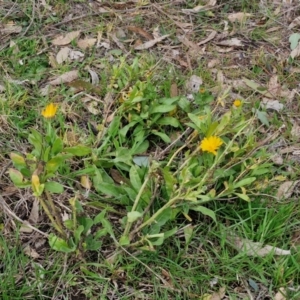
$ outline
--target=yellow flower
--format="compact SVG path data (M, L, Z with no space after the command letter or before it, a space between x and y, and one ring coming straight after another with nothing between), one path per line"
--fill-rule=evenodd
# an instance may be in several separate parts
M241 106L242 105L242 101L240 99L236 99L233 103L233 106L237 108Z
M223 143L223 142L219 137L215 136L211 136L207 138L205 138L201 141L200 148L202 151L206 151L214 154L215 156L217 153L217 151L219 148Z
M201 93L201 94L205 93L206 90L204 88L200 88L199 93Z
M57 112L58 106L57 104L50 103L50 104L46 106L46 108L42 111L42 115L46 118L49 119L55 116L56 112Z

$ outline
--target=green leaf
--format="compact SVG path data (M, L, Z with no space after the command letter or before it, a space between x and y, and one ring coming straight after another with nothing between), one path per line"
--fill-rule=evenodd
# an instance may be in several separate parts
M47 162L45 168L48 172L55 173L58 169L63 163L65 159L63 156L59 155L55 157L54 157Z
M56 138L56 139L53 144L51 151L52 156L56 155L62 151L63 147L63 142L60 138Z
M19 170L23 168L26 168L27 167L24 157L19 154L15 153L11 152L13 153L10 153L10 157L12 161L14 166Z
M224 115L223 115L221 120L219 124L215 130L214 133L214 135L220 135L224 132L223 131L225 128L229 123L231 119L231 111L226 112Z
M151 114L158 113L164 113L169 112L175 109L176 107L176 105L157 105L159 106L155 106L151 111Z
M103 182L99 182L96 186L95 184L95 189L99 192L109 196L113 196L118 198L119 197L121 193L121 189L117 186L114 184Z
M260 111L256 109L255 112L257 117L261 122L263 124L267 126L269 126L269 122L268 119L267 114L266 112Z
M91 148L88 147L83 145L76 145L78 146L64 148L63 151L70 153L76 156L85 156L91 153Z
M256 179L256 177L250 177L248 178L242 179L242 180L236 183L232 183L235 185L233 186L235 190L236 187L237 188L247 185L248 185L255 181Z
M201 205L197 206L192 206L189 208L195 211L201 212L201 213L210 217L216 222L216 217L214 211L203 206L199 206Z
M69 246L67 242L61 238L58 237L52 233L50 233L48 238L49 240L49 244L51 248L57 251L63 252L66 253L70 253L75 251L76 250L76 246L74 243L73 246Z
M128 212L127 214L128 222L132 223L142 216L142 213L141 213L137 211L131 211L133 212Z
M87 234L87 233L91 228L94 224L94 222L91 218L87 217L78 217L77 219L79 224L83 226L84 227L83 234Z
M34 155L39 157L41 155L42 149L43 141L42 137L40 133L33 129L30 131L33 133L29 134L28 139L29 143L33 145L35 149L32 152Z
M176 188L175 189L175 185L177 182L176 178L173 175L171 171L170 173L169 167L164 167L162 170L163 175L164 179L165 185L166 190L169 197L171 196Z
M118 134L120 125L121 117L115 116L112 121L107 131L108 135L113 138L114 137Z
M248 202L250 202L250 199L248 195L239 193L233 193L236 195L240 198Z
M102 222L103 218L104 219L106 212L105 208L104 210L101 211L94 219L94 223L95 225L101 222Z
M243 79L246 84L247 85L255 91L267 97L271 98L273 97L268 91L266 88L261 86L255 82L246 78L243 78Z
M84 242L85 248L86 250L91 251L95 251L100 249L102 245L102 242L98 240L95 239L92 235L88 235L85 239L85 244Z
M171 219L172 213L172 208L169 207L167 208L160 214L158 216L155 220L155 222L159 227L160 225L160 227L164 225Z
M187 113L190 112L191 108L190 109L191 105L191 102L185 97L181 97L179 101L178 100L178 105L183 111Z
M180 126L180 123L176 118L172 117L162 117L164 118L160 118L156 123L158 125L165 125L172 126L176 128Z
M138 166L149 167L150 159L150 157L148 156L134 156L133 158L133 162Z
M169 136L164 133L160 132L159 132L156 130L152 130L151 133L160 137L164 142L169 143L171 142L171 140Z
M130 243L129 237L127 236L123 236L125 235L121 236L120 241L119 239L119 244L122 246L129 245Z
M191 120L196 126L199 131L200 131L201 127L202 124L206 122L207 122L207 118L201 118L198 116L194 114L190 113L189 112L188 116Z
M142 183L138 173L137 168L136 166L132 166L130 169L129 176L130 174L130 181L134 189L136 189L136 191L139 191L142 185Z
M24 180L22 173L19 171L15 169L10 168L9 170L9 174L10 178L16 186L21 185L19 184L23 184L23 178Z
M45 190L46 190L52 193L59 193L57 194L63 193L64 190L63 185L57 182L53 182L49 181L51 182L46 182L45 185Z
M300 38L300 34L298 33L294 33L292 34L291 34L289 38L290 46L291 50L294 50L297 46L299 42Z
M81 226L77 226L79 227L75 229L74 233L75 243L78 244L80 240L81 234L82 234L84 230L84 226L83 225L79 225Z
M149 141L147 140L143 140L145 141L141 141L137 143L132 147L131 152L132 155L140 154L146 152L149 146Z
M164 233L162 233L158 234L149 236L147 236L147 239L151 239L151 243L152 245L159 246L163 244L164 240ZM155 239L154 242L152 239Z
M101 228L103 229L99 229L98 232L97 230L94 236L95 239L98 239L106 235L108 234L106 233L108 233L106 228Z

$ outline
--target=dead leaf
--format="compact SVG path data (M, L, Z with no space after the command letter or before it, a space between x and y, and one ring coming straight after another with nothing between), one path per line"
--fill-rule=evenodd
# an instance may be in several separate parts
M221 287L218 292L214 292L211 296L210 300L219 300L223 299L223 298L225 295L225 289L226 291L225 287Z
M94 71L90 69L88 69L89 75L90 73L92 85L98 85L99 83L99 79L98 74Z
M299 42L296 48L291 51L290 56L292 59L293 59L299 56L300 54L300 42Z
M298 181L287 181L281 184L279 188L278 189L276 197L278 200L290 198L293 193L293 192L295 188L299 182L300 180L296 180Z
M96 38L88 38L86 39L79 39L77 42L78 47L83 50L85 50L94 46L97 40Z
M40 256L35 250L28 245L24 248L24 253L28 256L35 259L35 258L39 258Z
M284 300L288 299L286 297L286 291L284 287L280 287L282 288L279 288L279 290L276 294L274 298L274 300Z
M209 61L207 65L208 68L213 68L218 65L220 64L220 60L218 59L213 59Z
M16 54L20 52L20 51L17 45L14 41L11 40L10 43L9 47L13 49L13 54Z
M170 88L170 96L173 97L177 97L178 95L178 87L176 83L173 83Z
M200 53L201 50L197 44L189 40L188 39L187 37L182 35L178 35L177 37L179 41L189 48L190 48Z
M275 165L282 165L283 163L283 159L281 155L276 153L276 155L275 153L272 157L271 155L271 159Z
M277 96L279 96L281 92L281 86L279 82L278 84L278 76L276 75L272 75L270 79L268 85L268 90L270 93L271 94L276 97Z
M269 109L275 110L279 112L280 111L284 108L284 105L277 100L275 100L267 98L263 98L261 103L264 108Z
M70 32L65 35L63 35L59 36L52 40L52 44L59 46L63 46L69 44L69 43L80 35L80 31L73 31L71 32Z
M0 34L7 34L20 33L22 31L22 27L20 26L15 25L15 23L13 22L7 22L9 23L5 24L3 28L0 27Z
M289 24L288 29L291 29L299 25L300 25L300 16L296 18L290 23L290 26Z
M68 83L73 81L79 77L79 73L78 70L74 70L65 73L52 80L48 82L48 84L53 85L60 85L62 83Z
M29 218L29 222L32 224L36 224L38 222L39 214L39 202L36 198L33 203L33 204L30 214Z
M81 175L81 181L80 179L81 186L89 190L91 189L92 185L92 184L88 176L87 175L83 175L82 177Z
M242 22L243 21L248 17L252 17L253 15L249 13L239 12L235 13L232 13L227 16L230 22L232 22L232 23L236 21Z
M218 70L217 73L217 83L221 85L223 85L225 80L225 78L223 72L220 70Z
M30 227L28 226L26 226L26 224L30 225L31 224L27 221L24 221L20 228L20 232L26 233L30 233L34 230Z
M186 83L186 88L188 92L194 93L199 92L200 86L201 86L203 82L201 78L199 76L193 75L192 75L188 81Z
M84 54L83 53L79 51L71 50L69 53L69 58L72 60L77 60L82 61L82 59L84 56Z
M233 244L233 245L237 250L245 252L246 255L251 256L256 256L263 257L268 255L272 253L275 255L290 255L292 251L288 250L284 250L273 246L267 245L264 246L263 243L259 242L254 242L250 240L241 238L236 236L231 236L228 238Z
M183 9L181 10L185 13L197 13L203 10L206 10L212 7L216 4L216 0L209 0L209 1L205 6L199 5L191 9Z
M272 98L272 96L267 90L267 89L261 86L255 82L246 78L243 78L243 79L247 86L248 86L257 92L267 97Z
M202 41L196 44L199 46L204 44L215 38L215 37L217 34L217 32L216 31L212 31L208 37Z
M158 38L151 40L143 44L135 46L134 49L137 50L144 50L148 49L152 47L158 43L162 41L168 37L170 35L168 34L163 36L162 36Z
M94 115L98 115L100 114L100 110L96 107L98 107L98 105L97 101L89 99L91 98L87 96L87 97L82 98L81 100L85 105L85 106L89 112L93 114Z
M297 138L299 138L300 136L300 127L294 120L293 124L293 128L292 126L291 133L292 137Z
M5 86L4 86L0 84L0 93L2 93L6 90Z
M56 58L56 60L58 64L61 64L68 59L69 55L69 54L71 50L69 47L64 47L57 53Z
M233 38L231 39L222 41L217 43L217 45L225 46L230 47L243 47L244 45L242 41L237 38Z
M145 30L139 27L135 26L127 26L127 28L128 30L136 33L149 40L153 40L154 39L152 34L149 33Z
M108 35L111 37L111 38L117 45L120 49L126 53L128 53L128 52L125 47L123 43L117 38L115 33L112 33Z

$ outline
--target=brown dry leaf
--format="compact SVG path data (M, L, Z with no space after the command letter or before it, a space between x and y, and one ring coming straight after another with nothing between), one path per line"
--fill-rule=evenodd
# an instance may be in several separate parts
M291 133L292 137L297 138L299 138L300 136L300 127L294 120L293 124L293 128L292 126Z
M82 52L74 50L71 50L69 54L69 58L72 60L77 60L82 61L82 60L84 56L84 54Z
M30 233L33 232L33 229L25 225L27 224L31 225L30 224L28 221L24 221L20 228L20 232L26 233Z
M282 165L283 163L283 159L281 155L276 153L276 155L275 153L272 157L271 155L271 159L275 165Z
M187 80L186 84L186 88L188 92L194 93L199 92L200 86L201 86L203 82L200 76L192 75L189 80Z
M269 91L271 95L275 96L275 97L280 95L281 93L281 85L282 84L278 83L278 77L277 75L273 75L270 79L268 85L268 91Z
M100 110L96 107L98 107L98 105L97 101L91 100L90 97L85 97L80 100L85 104L85 106L89 112L93 114L94 115L98 115L100 114Z
M234 47L230 47L226 48L215 47L215 50L217 50L217 52L222 53L226 53L230 52L234 50Z
M290 23L290 26L289 24L288 29L291 29L299 25L300 25L300 16L296 18Z
M24 248L24 253L28 256L35 259L35 258L39 258L40 256L35 250L28 245Z
M202 41L196 44L199 46L204 44L215 38L215 37L217 34L217 32L216 31L212 31L208 37Z
M147 31L140 27L134 26L127 26L127 28L128 30L136 33L149 40L153 40L153 35L147 32Z
M286 297L286 291L284 287L280 287L282 288L279 288L279 290L276 294L274 298L274 300L284 300L288 299Z
M48 84L53 85L60 85L62 83L68 83L73 81L79 77L79 73L78 70L74 70L67 72L48 82Z
M170 88L170 96L173 97L177 97L178 95L178 87L176 83L173 83Z
M215 0L209 0L209 2L205 5L204 6L200 5L197 6L191 9L183 9L181 10L185 13L197 13L203 10L206 10L212 7L216 4L217 1Z
M293 193L293 192L295 188L299 182L300 180L296 180L298 181L287 181L281 184L279 188L278 189L277 194L276 196L278 200L290 198Z
M217 44L221 46L234 47L243 47L244 45L242 41L237 38L233 38L231 39L222 41L217 43Z
M88 69L89 75L90 73L92 85L98 85L99 83L99 78L98 74L94 71L90 69Z
M73 31L71 32L70 32L65 35L63 35L59 36L52 40L52 44L59 46L63 46L69 44L69 43L80 35L80 31Z
M69 54L71 50L69 47L64 47L57 53L56 58L56 60L58 64L61 64L67 60L69 56Z
M119 184L123 184L125 183L127 184L131 182L118 171L119 170L114 169L110 169L110 174L115 183Z
M230 236L229 239L234 245L236 249L244 252L249 256L256 256L263 257L269 255L270 253L274 253L274 255L282 255L280 256L286 255L290 255L292 251L288 250L284 250L273 246L267 245L262 244L264 243L258 242L254 242L250 240L241 238L236 236Z
M267 98L263 98L261 103L264 108L269 109L275 110L279 112L280 111L284 108L284 105L277 100Z
M30 213L29 220L31 224L36 224L38 222L39 214L39 202L36 198L33 203L33 205Z
M252 17L253 15L249 13L239 12L235 13L232 13L227 16L230 22L232 22L232 23L236 21L242 22L243 21L248 17Z
M94 46L97 41L97 39L95 38L89 38L85 39L79 39L77 42L77 44L80 49L85 50Z
M292 59L293 59L299 56L300 54L300 42L299 42L296 48L291 51L290 56Z
M88 176L87 175L83 175L82 177L81 175L81 181L80 179L81 186L89 190L91 189L92 185L92 184Z
M128 52L125 47L123 43L118 39L115 33L112 33L108 35L111 37L111 38L116 44L120 49L126 53L128 53Z
M7 34L20 33L22 31L22 27L20 26L15 25L15 23L13 22L8 22L8 23L3 26L5 27L0 27L0 34Z
M10 43L9 47L13 49L13 54L16 54L20 52L20 51L17 45L14 41L11 40Z
M162 41L168 37L170 35L168 34L163 36L162 36L158 38L154 39L140 45L135 46L134 49L137 50L144 50L148 49L152 47L158 43Z
M218 292L214 292L211 296L210 300L219 300L223 299L223 298L225 295L225 289L226 291L225 287L221 287Z
M213 68L218 65L220 64L220 60L218 59L213 59L209 61L207 65L208 68Z
M201 52L201 50L199 46L193 42L187 39L187 37L182 35L183 36L178 35L180 36L177 36L178 40L184 44L186 46L191 49L200 54Z

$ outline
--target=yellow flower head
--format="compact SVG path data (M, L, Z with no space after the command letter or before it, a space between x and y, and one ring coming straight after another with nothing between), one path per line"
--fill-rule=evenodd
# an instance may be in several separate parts
M42 111L42 115L47 119L53 118L55 115L57 111L58 107L58 105L53 103L50 103L50 104L46 106L46 108Z
M219 148L223 143L223 142L219 137L215 136L211 136L207 138L205 138L203 139L200 144L200 148L202 151L206 151L214 154L215 156L217 153L217 151Z
M199 93L201 93L201 94L205 93L206 90L204 88L200 88Z
M240 99L236 99L233 103L233 106L237 108L241 106L242 105L242 101Z

